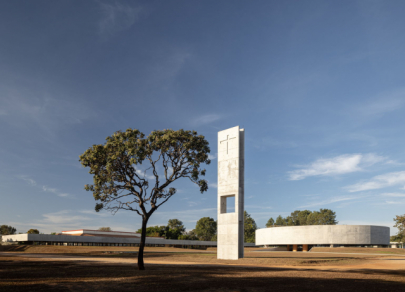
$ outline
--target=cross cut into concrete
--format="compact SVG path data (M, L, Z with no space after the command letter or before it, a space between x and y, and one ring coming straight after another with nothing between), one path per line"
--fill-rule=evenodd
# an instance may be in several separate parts
M229 138L229 135L227 135L227 139L219 142L221 143L226 142L227 148L226 147L227 151L227 153L228 155L229 143L231 139L235 139L237 137Z

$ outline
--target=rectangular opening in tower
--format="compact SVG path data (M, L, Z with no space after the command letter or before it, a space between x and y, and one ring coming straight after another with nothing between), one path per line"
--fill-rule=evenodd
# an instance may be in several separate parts
M221 196L221 213L234 213L236 208L235 195L229 195L225 196Z

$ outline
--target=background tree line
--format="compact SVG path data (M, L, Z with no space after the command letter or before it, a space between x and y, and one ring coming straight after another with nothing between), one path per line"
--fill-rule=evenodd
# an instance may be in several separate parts
M336 219L336 213L329 209L320 209L320 211L298 210L291 213L291 215L284 218L280 215L275 219L270 218L266 224L266 227L288 226L311 225L335 225L339 222Z
M163 237L166 239L193 240L212 241L217 241L217 222L213 218L207 217L203 217L197 221L195 229L190 231L186 232L183 222L178 219L169 219L167 226L152 226L146 228L146 235L153 237ZM245 210L244 215L244 230L245 242L255 242L255 230L257 229L257 225L254 219ZM138 228L137 232L139 233L143 230L139 229Z
M16 234L17 229L11 226L7 225L1 225L0 228L0 235L11 235ZM31 234L39 234L40 232L36 229L31 229L26 232L26 233Z

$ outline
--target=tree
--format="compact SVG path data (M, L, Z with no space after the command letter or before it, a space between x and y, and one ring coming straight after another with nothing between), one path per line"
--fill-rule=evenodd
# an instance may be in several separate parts
M319 221L320 213L316 211L313 211L312 213L307 216L306 223L308 225L319 225Z
M180 240L198 240L197 236L196 236L194 231L196 230L192 230L188 232L185 232L177 238Z
M167 227L168 226L170 229L177 230L182 233L185 231L185 226L184 228L183 222L177 219L169 219Z
M339 222L336 219L336 213L329 209L320 209L320 211L314 211L312 212L308 210L302 210L304 211L297 210L291 213L291 215L284 218L281 215L276 218L275 226L288 226L311 225L335 225Z
M100 231L112 231L110 227L101 227L97 230Z
M307 223L307 219L308 217L311 213L311 211L307 210L302 210L304 211L299 211L298 216L297 214L298 225L308 225Z
M390 236L390 242L401 242L401 237L397 235L392 235L394 236Z
M336 213L329 209L320 209L319 215L319 219L318 224L321 225L335 225L339 222L337 221L336 220Z
M397 240L397 241L402 242L405 238L405 214L403 215L398 215L393 219L395 223L394 227L396 227L398 228L398 232L396 236Z
M181 240L191 240L189 235L187 234L182 234L176 239Z
M292 226L296 225L293 218L291 216L287 216L285 219L287 227L288 226Z
M162 237L165 235L166 227L167 226L151 226L146 228L146 236L151 237ZM137 233L142 233L142 228L141 228L137 230Z
M183 224L180 220L176 219L170 219L167 226L159 226L147 227L146 230L146 236L155 237L163 237L166 239L178 239L179 236L182 235L185 230L185 228ZM142 233L142 228L138 229L137 233Z
M255 243L255 232L257 228L257 226L254 219L251 217L252 216L245 211L244 212L244 242L251 243Z
M1 225L0 228L0 235L11 235L16 233L16 228L13 227L8 225Z
M93 193L94 198L97 202L95 208L97 212L104 209L115 213L120 210L127 210L135 212L142 217L142 228L140 244L138 255L138 269L145 270L143 258L147 224L150 217L160 206L166 202L176 193L176 189L172 187L172 183L182 178L187 178L199 187L201 193L208 190L207 180L199 179L206 174L206 170L201 168L202 163L209 164L208 154L210 150L204 136L198 135L196 131L170 130L154 131L147 137L137 129L128 129L124 132L118 131L106 138L106 143L92 146L80 156L80 161L83 166L91 168L89 173L93 175L93 184L84 186L86 190ZM150 171L151 175L146 174Z
M198 240L198 238L195 232L195 229L193 229L186 233L189 237L190 240ZM213 236L216 237L216 234ZM213 240L212 238L211 240ZM215 240L216 242L216 239Z
M27 231L27 234L39 234L40 232L36 229L31 229Z
M213 218L207 217L203 217L197 221L195 230L195 234L199 240L208 241L212 240L212 238L216 235L217 231L217 223Z
M266 226L267 227L273 227L274 223L275 222L273 218L271 218L267 221Z
M298 210L295 210L297 211L292 212L290 216L286 217L289 219L286 221L290 221L291 222L286 224L290 226L296 225L300 225L299 218L299 213L302 211Z
M162 235L166 238L164 239L178 239L179 236L182 235L182 231L178 229L174 229L170 228L167 226L165 226L164 230L164 234Z
M278 226L282 226L286 225L286 222L284 218L280 215L276 218L275 225Z

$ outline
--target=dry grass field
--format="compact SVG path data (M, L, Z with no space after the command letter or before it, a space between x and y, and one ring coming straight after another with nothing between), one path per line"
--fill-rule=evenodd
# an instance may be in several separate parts
M146 248L145 260L147 271L138 271L136 265L136 254L124 252L136 251L136 248L104 247L75 247L33 246L17 252L0 251L0 291L140 291L261 291L405 291L405 257L379 254L351 254L272 252L261 252L256 249L245 249L246 257L238 261L224 261L216 259L216 249L210 249L206 251L171 248Z
M313 252L320 252L325 253L329 252L336 253L359 253L378 254L382 254L401 255L405 255L405 249L393 248L341 248L337 248L319 247L315 247L310 251Z

